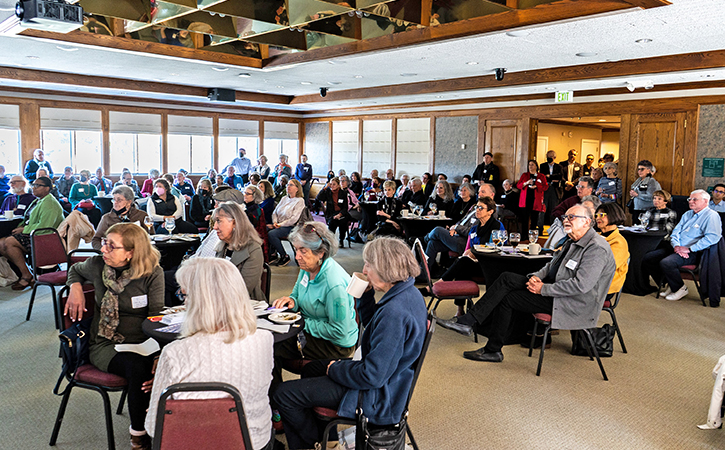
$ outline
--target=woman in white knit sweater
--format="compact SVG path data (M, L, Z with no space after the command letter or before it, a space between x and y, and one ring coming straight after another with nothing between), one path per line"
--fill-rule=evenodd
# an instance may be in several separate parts
M298 180L289 180L286 190L288 194L282 198L272 214L272 223L266 225L269 229L268 237L271 248L271 252L276 252L279 258L273 253L270 259L271 264L282 266L286 265L290 262L290 258L287 254L282 244L281 240L288 236L299 220L304 210L305 206L302 187Z
M268 392L272 377L273 359L273 335L268 331L256 329L256 320L247 290L240 273L234 265L225 259L215 258L195 258L185 261L175 275L182 291L186 296L187 313L181 333L184 338L166 345L161 353L152 389L150 405L146 418L145 427L149 435L154 435L158 401L163 390L172 384L186 382L221 382L230 384L237 388L241 395L251 439L254 450L270 449L273 444L272 426ZM209 398L209 393L176 394L173 398ZM219 295L218 286L225 286L224 295Z

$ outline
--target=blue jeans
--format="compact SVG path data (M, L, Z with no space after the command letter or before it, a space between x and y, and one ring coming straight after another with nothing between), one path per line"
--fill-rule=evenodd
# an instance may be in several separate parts
M281 240L287 237L290 233L293 227L282 227L273 229L268 232L268 237L270 246L279 254L280 258L287 256L287 254L282 244Z
M442 227L435 227L426 237L428 242L426 248L426 256L428 257L429 265L430 266L434 263L438 254L446 251L453 251L462 254L464 251L467 239L466 237L462 237L457 235L451 236L449 230Z

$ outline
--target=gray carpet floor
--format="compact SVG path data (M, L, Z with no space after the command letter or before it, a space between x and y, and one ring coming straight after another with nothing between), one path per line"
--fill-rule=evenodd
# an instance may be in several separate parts
M569 355L570 337L566 331L554 337L552 348L546 351L541 377L535 377L538 352L528 359L527 350L519 346L504 347L505 361L499 364L473 362L462 358L461 353L483 345L439 327L435 334L412 402L409 421L421 449L725 449L725 430L701 431L695 425L705 422L713 383L711 370L725 350L725 308L704 308L693 294L678 302L624 295L617 312L629 353L624 355L616 341L614 357L603 359L610 381L604 382L594 361ZM47 287L40 289L30 322L25 319L30 290L19 293L0 287L0 449L46 449L60 400L51 392L60 370L57 333L53 327L51 298ZM106 449L102 403L99 394L79 389L72 395L58 441L57 449ZM293 261L288 267L273 268L273 298L290 293L298 271ZM341 250L336 258L349 272L362 270L361 244ZM122 416L113 415L117 448L128 448L128 418L126 410ZM440 316L451 316L455 312L451 301L440 306ZM119 394L113 394L112 401L117 403Z

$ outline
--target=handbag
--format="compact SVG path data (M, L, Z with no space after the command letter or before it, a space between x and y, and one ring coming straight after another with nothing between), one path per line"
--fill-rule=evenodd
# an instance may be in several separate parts
M615 333L615 329L609 324L605 324L600 328L598 327L589 329L593 339L595 347L600 357L612 357L613 353L613 342ZM589 356L587 349L587 340L585 333L577 331L578 332L573 332L571 354L578 356Z
M627 202L626 207L630 214L634 215L635 213L634 203L634 199L632 198Z
M64 377L69 376L71 381L74 379L77 369L81 366L89 362L89 351L90 329L92 317L87 318L75 323L59 334L60 346L60 351L62 355L63 365L61 373L54 389L53 393L61 396L65 393L65 389L59 393L58 389Z
M362 391L359 391L358 404L356 411L356 450L405 450L407 423L407 410L401 421L397 424L386 426L378 426L369 424L368 420L364 415L362 408Z
M81 201L77 204L75 209L82 210L92 210L95 206L92 200L87 199Z

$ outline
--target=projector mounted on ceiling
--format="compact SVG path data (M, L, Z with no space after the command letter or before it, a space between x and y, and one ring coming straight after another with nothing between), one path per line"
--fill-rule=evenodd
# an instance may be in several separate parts
M20 26L26 28L64 33L70 32L79 28L83 25L83 10L81 6L66 3L64 0L23 0L16 3L16 15L20 20Z

